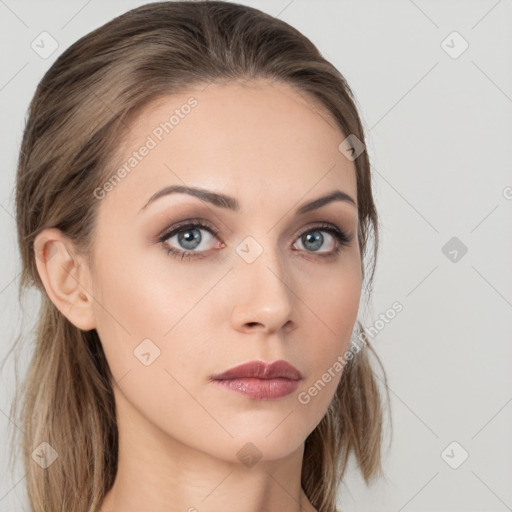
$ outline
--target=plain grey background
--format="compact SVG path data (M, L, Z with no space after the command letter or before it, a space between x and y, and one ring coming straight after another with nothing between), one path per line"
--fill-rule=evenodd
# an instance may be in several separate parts
M344 512L512 511L512 169L512 4L511 0L451 1L402 0L384 1L334 1L280 0L241 2L277 16L303 32L346 77L355 94L367 132L367 147L373 164L375 195L381 219L381 245L371 312L362 313L363 325L369 326L397 300L404 307L372 340L388 374L394 427L393 442L383 461L387 479L366 488L353 463L339 493ZM15 166L27 108L39 80L61 52L82 36L118 15L146 2L83 0L41 2L0 0L1 75L0 82L2 172L0 178L0 225L3 257L0 268L1 358L6 354L20 328L28 332L37 311L37 295L33 296L24 318L16 302L20 266L17 252L14 213ZM0 380L0 512L26 509L23 471L10 475L7 463L9 408L14 388L14 364L6 364ZM32 49L46 31L58 46L50 56L42 55ZM31 339L24 343L24 357L30 357ZM51 40L46 38L45 51L52 50Z

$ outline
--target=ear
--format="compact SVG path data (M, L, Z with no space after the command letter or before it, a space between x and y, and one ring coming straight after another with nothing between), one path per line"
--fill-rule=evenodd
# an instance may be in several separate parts
M93 312L93 298L91 294L91 287L92 283L90 271L84 259L76 253L74 245L60 230L53 228L44 230L36 236L34 243L35 261L38 272L47 294L50 299L64 316L74 325L84 331L96 328L96 323Z

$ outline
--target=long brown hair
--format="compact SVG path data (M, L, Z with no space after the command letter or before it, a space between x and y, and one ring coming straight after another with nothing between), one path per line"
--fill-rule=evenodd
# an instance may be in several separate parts
M16 224L22 267L18 300L31 285L38 289L42 300L37 320L34 349L26 377L16 392L11 413L25 433L20 443L30 505L34 512L95 512L116 479L118 443L112 376L96 330L82 331L67 320L48 297L35 266L34 239L45 228L53 227L62 231L83 255L89 255L93 244L99 202L92 192L111 176L116 164L113 157L135 116L153 100L209 81L260 78L282 81L327 110L345 136L354 135L364 143L365 138L354 97L345 79L305 36L286 23L251 7L220 1L179 1L147 4L127 12L86 35L64 51L40 81L30 105L19 156L16 187ZM349 455L353 453L366 483L382 473L383 406L375 372L368 357L371 352L386 378L383 366L358 322L364 345L346 364L336 393L324 418L306 440L302 471L302 486L311 503L321 512L336 512L336 490L345 472ZM378 217L372 194L370 164L366 150L355 159L359 216L359 240L366 291L371 292L378 247ZM58 453L58 459L45 469L34 463L31 452L44 441Z

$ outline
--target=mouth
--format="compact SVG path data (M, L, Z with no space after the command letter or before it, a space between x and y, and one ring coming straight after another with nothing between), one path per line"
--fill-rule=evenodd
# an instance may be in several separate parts
M212 376L210 380L216 385L222 388L240 393L255 399L263 399L267 400L279 398L287 395L293 392L299 385L303 377L299 370L285 360L278 360L271 364L260 361L253 361L232 368L222 373Z

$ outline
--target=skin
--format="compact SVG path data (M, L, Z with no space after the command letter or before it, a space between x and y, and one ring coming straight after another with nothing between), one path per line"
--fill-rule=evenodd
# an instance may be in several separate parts
M118 476L101 507L101 512L236 511L242 503L245 512L315 510L299 485L305 440L325 415L341 377L341 371L307 404L301 404L297 396L312 386L347 349L358 312L362 276L357 234L358 208L346 201L335 201L303 215L295 215L296 207L338 189L357 200L355 165L337 149L345 137L331 118L313 99L280 82L255 80L204 86L156 101L134 122L123 147L121 161L126 161L154 129L193 94L199 104L116 186L101 199L92 266L76 252L69 240L56 229L46 229L36 239L37 267L49 297L69 320L83 330L97 329L113 375L120 444ZM236 365L258 359L266 362L285 359L301 371L304 378L294 393L274 400L259 400L214 386L208 378ZM181 220L203 218L220 231L218 235L192 228L203 239L195 250L205 257L186 260L171 257L156 237ZM169 185L195 186L236 197L242 209L237 213L184 194L166 195L140 211L154 193ZM352 241L331 258L322 258L336 247L336 238L316 225L325 221L352 236ZM145 338L160 348L160 355L147 367L133 353ZM264 251L249 264L235 250L250 235ZM262 457L250 468L236 454L248 443ZM319 232L325 237L318 251L300 235ZM179 250L188 248L175 234L165 244Z

